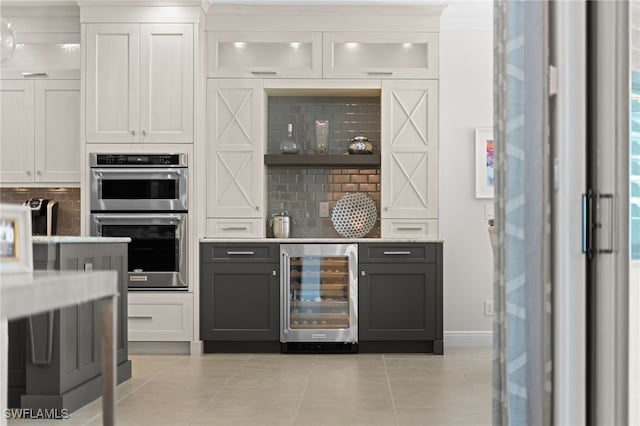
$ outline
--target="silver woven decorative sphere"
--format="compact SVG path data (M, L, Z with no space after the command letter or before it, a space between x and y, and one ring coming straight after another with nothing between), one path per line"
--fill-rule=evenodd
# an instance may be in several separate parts
M332 212L331 220L335 229L342 237L349 238L361 238L371 231L376 222L377 214L375 204L371 198L364 193L346 193L336 204Z

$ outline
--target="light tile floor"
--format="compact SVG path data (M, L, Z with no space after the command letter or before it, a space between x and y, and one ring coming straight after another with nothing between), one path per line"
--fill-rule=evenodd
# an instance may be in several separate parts
M131 356L134 377L117 387L116 425L271 426L301 425L310 426L491 425L491 349L448 348L444 356L414 354L294 355L268 354L207 354L199 357L179 356ZM71 415L71 419L55 422L61 426L82 425L102 425L101 401L97 400ZM10 421L8 425L43 424L35 421Z

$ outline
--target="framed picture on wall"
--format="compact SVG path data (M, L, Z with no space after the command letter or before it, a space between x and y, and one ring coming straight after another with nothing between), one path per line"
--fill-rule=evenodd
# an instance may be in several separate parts
M0 273L4 274L13 273L29 273L33 271L31 231L31 211L29 207L15 204L0 204Z
M476 198L494 198L494 151L493 128L475 128L475 188Z

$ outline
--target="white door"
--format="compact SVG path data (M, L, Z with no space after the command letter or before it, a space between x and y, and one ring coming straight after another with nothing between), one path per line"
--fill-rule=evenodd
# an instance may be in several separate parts
M34 137L34 81L26 81L6 80L0 82L0 183L27 182L33 181Z
M80 182L80 80L41 80L35 82L35 180L47 182Z
M87 26L86 67L86 142L99 142L130 143L139 141L139 87L139 24L90 24Z
M438 162L437 101L437 80L415 80L399 81L387 80L382 82L382 149L382 183L381 187L382 211L381 218L437 218L438 206L438 175L437 166Z
M207 217L222 218L262 218L264 164L263 163L263 124L264 98L261 80L225 80L209 79L207 83L207 165Z
M193 142L194 116L194 77L193 24L141 24L140 71L140 141L145 142L188 143Z

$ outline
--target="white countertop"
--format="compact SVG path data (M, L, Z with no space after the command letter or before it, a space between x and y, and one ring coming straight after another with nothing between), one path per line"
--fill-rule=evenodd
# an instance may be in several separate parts
M206 237L200 239L200 242L231 243L293 243L309 244L320 243L338 243L342 244L357 243L430 243L444 243L444 239L393 239L371 238L284 238L248 238L244 239L236 238L237 239L221 238Z
M84 236L33 236L31 241L35 244L45 244L68 243L127 243L131 242L131 238L127 237L106 237Z
M37 271L33 273L5 274L0 274L0 319L7 319L18 318L46 311L115 295L117 294L117 271L96 271L92 272L74 271Z

